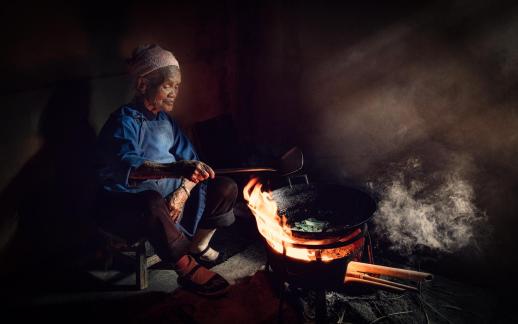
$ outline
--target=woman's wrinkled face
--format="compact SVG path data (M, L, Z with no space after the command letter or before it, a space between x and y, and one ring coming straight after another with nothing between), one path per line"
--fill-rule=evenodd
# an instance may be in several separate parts
M144 81L143 88L141 89L145 99L144 104L150 111L156 114L160 111L163 111L167 113L172 112L174 108L174 104L178 95L181 81L181 74L179 70L175 70L166 77L165 77L163 82L153 87L149 82Z

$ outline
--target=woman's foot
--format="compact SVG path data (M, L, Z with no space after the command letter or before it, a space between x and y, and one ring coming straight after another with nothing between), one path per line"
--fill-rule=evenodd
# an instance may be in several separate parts
M192 256L186 255L181 258L175 265L175 269L179 276L177 281L182 287L196 294L207 296L219 296L225 293L228 289L230 285L223 277L216 273L205 268L196 262Z
M196 258L198 260L205 262L212 262L212 263L217 261L220 254L219 252L213 249L208 245L207 246L202 249L203 248L195 247L191 247L189 254Z

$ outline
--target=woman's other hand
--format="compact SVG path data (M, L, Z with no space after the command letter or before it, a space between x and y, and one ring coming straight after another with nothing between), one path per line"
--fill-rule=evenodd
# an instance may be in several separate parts
M180 187L174 191L170 197L168 206L169 208L169 214L172 219L176 223L180 221L180 217L185 206L185 204L189 196L188 192L182 187Z
M215 177L215 173L211 167L204 163L200 161L190 160L183 160L171 164L171 168L177 173L181 176L195 183L198 183L205 180L209 178L213 179Z

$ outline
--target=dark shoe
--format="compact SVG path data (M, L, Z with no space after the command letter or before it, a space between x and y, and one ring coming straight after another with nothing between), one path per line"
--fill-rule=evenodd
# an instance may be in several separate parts
M203 284L198 284L194 282L190 279L191 275L203 266L198 264L186 275L178 277L177 281L179 285L183 287L183 288L199 295L206 296L214 297L223 295L227 292L230 285L226 279L216 273L213 277Z

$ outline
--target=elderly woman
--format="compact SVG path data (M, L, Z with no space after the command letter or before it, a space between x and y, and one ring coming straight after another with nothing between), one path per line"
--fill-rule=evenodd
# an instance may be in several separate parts
M131 103L124 105L114 112L104 126L99 136L99 175L102 185L100 226L131 240L147 237L162 260L171 263L179 275L178 281L180 285L197 293L207 295L219 294L227 289L229 283L217 274L198 264L200 260L205 265L217 260L218 252L210 248L209 243L216 229L232 224L234 220L233 208L237 195L237 186L230 178L216 177L212 168L199 160L193 146L170 115L174 110L174 104L179 92L181 77L179 64L172 53L156 45L147 45L136 48L128 62L131 73L135 80L136 94Z

